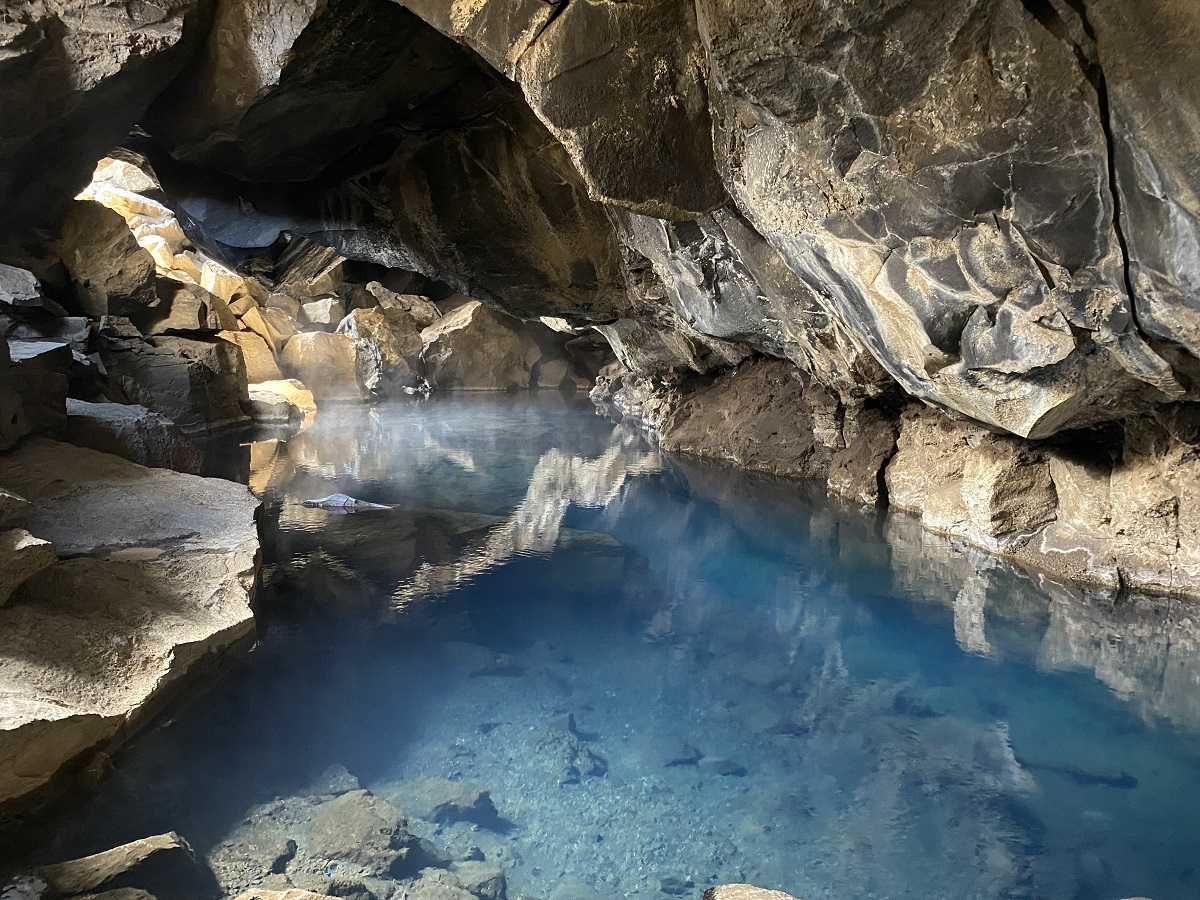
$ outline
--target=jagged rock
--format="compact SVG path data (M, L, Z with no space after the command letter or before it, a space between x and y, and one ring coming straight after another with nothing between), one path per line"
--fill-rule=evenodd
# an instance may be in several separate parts
M170 83L190 55L190 38L202 36L204 5L191 0L168 0L150 5L116 6L104 0L67 0L56 4L34 3L6 4L0 36L0 120L7 124L0 145L0 196L6 199L0 211L0 244L19 237L32 226L52 224L87 180L96 160L124 138L150 102Z
M270 348L261 336L251 331L221 331L219 337L237 345L241 350L249 385L283 380L283 375Z
M528 388L530 381L530 355L532 341L519 322L485 307L478 301L470 301L444 316L420 333L424 346L422 356L428 380L437 390L507 390Z
M433 869L427 869L421 872L421 877L408 886L404 894L405 900L478 900L449 873Z
M143 406L170 419L187 435L216 430L244 422L243 404L248 401L246 371L238 345L217 338L203 340L173 336L159 336L144 340L129 337L109 339L100 354L109 376L110 399Z
M219 896L220 890L212 874L204 863L178 834L172 832L139 840L91 856L43 867L37 871L55 890L67 895L78 895L96 891L135 888L151 892L157 900L202 900Z
M302 381L319 401L358 398L359 394L355 368L356 360L354 343L344 335L321 332L303 332L289 339L280 358L280 363L287 374Z
M280 354L288 340L298 332L296 324L286 312L277 308L261 308L256 306L248 309L241 315L241 323L264 340L273 353Z
M35 537L28 532L15 527L15 529L0 531L0 607L5 604L15 589L41 571L54 563L57 557L52 543Z
M449 871L460 885L479 900L506 900L507 885L505 875L499 866L481 861L468 860L452 863Z
M256 888L239 894L236 900L339 900L328 895L318 894L308 891L299 889L273 890L260 889Z
M28 433L57 438L65 437L67 428L66 403L73 352L68 344L48 341L8 341L7 348L12 364L8 367L9 382L19 399Z
M258 503L241 484L139 466L117 457L42 439L30 439L0 458L0 485L18 489L36 506L27 530L53 544L65 558L17 589L14 598L0 610L0 697L0 810L45 788L63 766L87 751L127 738L183 679L195 676L205 663L253 633L253 618L248 602L258 544L254 514Z
M293 320L301 318L302 303L283 291L269 294L263 306L267 308L280 310Z
M416 857L420 855L417 839L409 832L404 814L384 800L364 790L348 792L322 804L317 808L307 829L298 839L310 858L340 861L354 866L362 873L381 876L401 876L407 872L415 873Z
M147 467L166 468L193 474L200 474L204 456L172 421L140 405L113 403L97 403L68 398L66 402L68 421L68 440L75 445L118 456Z
M402 788L403 802L407 811L418 818L441 824L464 821L474 822L478 824L491 824L497 820L498 814L488 791L468 782L451 780L434 776L422 776L404 784Z
M934 410L915 405L902 414L896 453L886 467L886 479L889 501L895 508L917 512L929 530L959 536L987 549L1000 550L1027 537L1053 519L1056 497L1046 457L1014 438L995 435L975 425L954 421Z
M237 329L237 320L224 300L200 286L165 277L155 279L155 298L140 308L131 308L126 315L145 336L194 331L212 332Z
M753 470L794 477L825 478L830 470L833 453L842 447L838 403L819 386L811 383L792 364L780 361L763 361L722 374L710 385L685 394L661 429L662 448L710 458L724 459ZM822 413L834 420L824 429L818 426Z
M402 309L381 307L373 309L355 309L338 325L337 332L353 340L355 349L355 364L358 381L364 392L370 396L383 398L409 395L422 389L425 382L419 373L423 343L420 325L412 315Z
M697 9L711 69L719 167L738 207L804 280L820 287L830 313L863 342L908 392L1016 434L1033 437L1116 417L1182 395L1183 389L1166 361L1148 346L1132 321L1109 185L1103 111L1071 44L1057 37L1015 0L992 4L979 18L970 0L943 4L931 18L919 4L888 13L880 7L834 6L760 14L746 6L703 1Z
M303 320L310 324L325 326L337 326L346 315L344 304L340 297L334 295L302 304L302 314Z
M393 292L377 281L366 284L365 291L377 301L378 305L386 309L397 309L409 313L422 329L432 324L443 314L436 305L425 297L413 294L404 294Z
M13 307L29 307L40 308L44 302L40 284L36 276L28 270L0 263L0 302Z
M86 316L97 318L109 314L133 317L138 311L155 301L155 260L137 242L122 216L94 200L80 200L73 203L59 230L54 246L71 276L79 307Z

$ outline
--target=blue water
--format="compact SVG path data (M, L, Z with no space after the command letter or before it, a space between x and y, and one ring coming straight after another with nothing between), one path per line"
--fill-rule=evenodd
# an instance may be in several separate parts
M804 898L1200 898L1200 658L1195 609L1182 603L1131 597L1117 604L1025 575L917 528L910 519L837 506L810 489L659 454L582 406L542 400L485 398L390 408L325 412L305 433L250 448L250 483L267 505L261 644L223 680L127 749L97 795L62 818L39 854L57 858L172 829L221 867L269 810L343 768L365 788L404 810L421 775L463 780L488 789L507 828L413 822L412 827L453 855L474 847L506 871L509 898L697 897L711 884L746 881ZM396 509L340 516L300 504L339 491ZM596 756L607 764L603 775L580 771Z

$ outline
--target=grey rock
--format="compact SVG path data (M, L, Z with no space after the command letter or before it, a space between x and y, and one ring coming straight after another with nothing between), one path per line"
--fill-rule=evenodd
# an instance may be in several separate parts
M140 405L90 402L69 398L66 402L68 421L68 440L75 445L115 455L147 467L166 468L199 475L203 462L203 455L171 420Z
M7 347L11 362L8 371L9 382L20 402L22 420L29 433L47 437L64 438L67 429L66 400L73 357L69 344L52 341L9 341Z
M489 309L478 301L470 301L444 316L420 333L424 344L421 355L429 382L438 390L514 390L529 388L531 365L542 355L520 322Z
M0 263L0 302L13 307L28 307L41 308L43 301L41 286L36 276L31 271Z
M207 663L253 633L249 596L258 544L254 513L258 503L242 485L140 466L114 456L42 439L32 439L0 458L0 486L19 489L37 507L26 527L67 556L20 588L21 600L0 608L0 653L6 661L0 680L8 712L0 727L0 809L48 788L61 766L94 748L114 746L141 727L153 704L168 699L186 675L197 676Z
M27 531L20 528L0 531L0 606L3 606L18 587L41 571L54 564L57 558L53 544L35 537Z
M480 824L494 824L498 818L498 813L488 791L468 782L451 780L434 776L423 776L405 783L403 789L404 805L409 812L419 818L440 824L465 821Z
M345 336L354 342L356 375L364 394L374 398L391 398L427 393L427 386L420 372L423 367L421 356L423 344L420 323L404 309L379 307L372 309L355 309L337 326L337 333Z
M336 493L326 497L304 501L302 505L306 507L342 511L381 510L390 509L394 507L360 500L341 493Z

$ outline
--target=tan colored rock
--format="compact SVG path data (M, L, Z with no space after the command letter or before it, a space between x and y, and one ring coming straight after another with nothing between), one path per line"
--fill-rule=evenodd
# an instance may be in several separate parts
M293 320L301 318L302 303L287 293L281 292L274 292L269 294L267 299L263 306L269 309L278 309L285 313Z
M364 289L378 301L378 305L386 309L399 309L410 314L422 328L433 324L442 314L436 305L426 298L415 294L403 294L392 291L376 281L367 284Z
M0 533L0 607L5 604L15 589L41 571L53 564L58 559L52 543L35 537L28 532L21 529L11 529Z
M222 331L218 337L237 345L241 349L248 383L252 384L282 380L283 376L274 355L264 339L257 333L250 331Z
M279 380L250 385L249 398L252 417L255 421L265 423L284 424L292 422L309 422L315 413L316 405L313 396L298 380Z
M734 884L730 885L723 885L707 889L703 895L703 900L796 900L788 894L778 891L764 889L745 884Z
M248 309L241 315L241 321L244 326L264 339L270 349L277 355L282 351L289 338L296 334L298 330L295 323L287 313L277 308L260 308L256 306Z
M528 388L530 383L530 368L526 360L532 344L520 322L490 309L479 302L472 300L439 319L420 333L425 346L422 355L428 380L438 390L511 390Z
M166 277L158 277L155 282L155 298L142 308L129 310L128 317L144 335L196 332L213 332L237 328L237 320L223 300L200 286Z
M281 379L273 381L263 382L253 386L261 390L272 392L283 397L300 411L305 418L310 418L316 412L317 408L313 394L305 387L303 383L295 379Z
M67 398L68 440L75 445L114 455L148 467L163 468L200 475L204 455L171 420L140 405L113 403L97 403Z
M321 332L304 332L296 335L288 341L280 358L280 363L287 374L303 382L318 400L356 398L360 397L355 368L355 344L344 335Z
M30 799L49 785L65 764L94 749L109 749L132 734L186 676L194 676L205 663L253 633L253 619L249 604L258 544L254 518L257 502L241 484L143 467L104 453L34 438L0 458L0 486L19 489L36 507L27 529L53 544L66 557L18 589L18 597L0 610L0 780L0 807Z
M171 832L132 842L94 855L43 867L37 872L55 890L67 895L122 889L140 889L153 892L154 900L202 900L219 895L217 883L205 864L178 834Z

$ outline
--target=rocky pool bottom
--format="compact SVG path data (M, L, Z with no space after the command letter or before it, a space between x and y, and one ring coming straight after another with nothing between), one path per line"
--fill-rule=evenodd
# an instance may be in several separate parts
M709 885L745 881L805 898L1193 898L1200 892L1200 649L1193 606L1131 595L1117 603L1022 574L975 551L922 531L914 520L842 508L797 486L660 455L579 405L493 398L323 413L308 431L248 447L250 485L266 502L263 583L258 595L261 644L216 685L124 749L96 794L0 851L6 870L68 858L169 831L180 833L209 864L223 893L298 887L338 896L456 900L698 897ZM338 492L393 508L349 513L302 504Z

